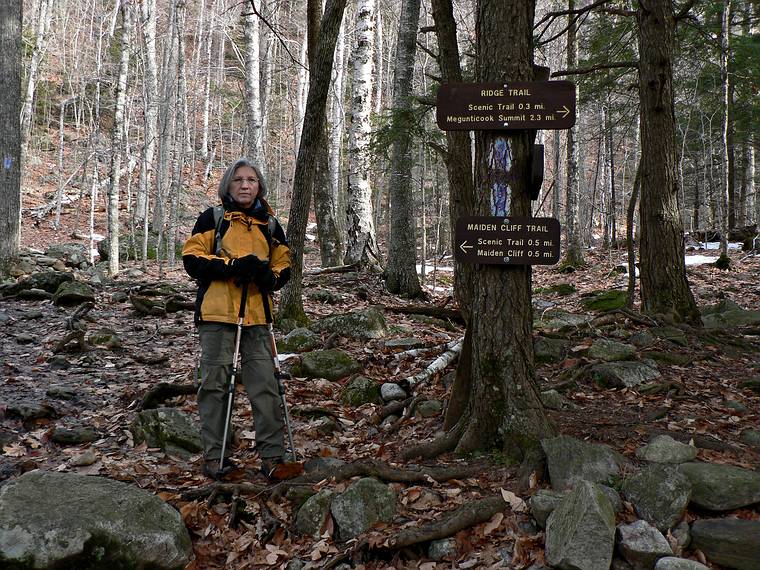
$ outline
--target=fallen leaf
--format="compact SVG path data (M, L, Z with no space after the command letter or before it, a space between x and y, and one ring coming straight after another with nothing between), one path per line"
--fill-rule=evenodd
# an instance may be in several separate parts
M494 515L485 526L483 530L484 536L487 536L495 530L500 526L504 518L504 514L500 512Z
M510 491L503 489L500 489L503 498L505 502L509 504L511 508L514 512L527 512L527 506L525 501Z

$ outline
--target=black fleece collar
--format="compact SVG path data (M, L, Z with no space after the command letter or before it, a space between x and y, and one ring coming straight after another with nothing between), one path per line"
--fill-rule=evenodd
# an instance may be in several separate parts
M247 208L241 207L231 196L227 195L224 200L223 204L226 211L238 211L246 215L256 219L266 221L269 216L269 206L265 200L257 197L253 205Z

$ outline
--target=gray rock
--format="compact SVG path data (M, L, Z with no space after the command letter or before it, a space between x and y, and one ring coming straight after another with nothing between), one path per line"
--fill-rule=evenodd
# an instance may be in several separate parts
M25 422L38 419L53 418L58 415L54 407L46 402L35 401L37 402L22 402L8 406L5 413L9 417L15 417L20 419Z
M430 418L438 416L442 413L443 409L443 403L437 400L426 400L418 404L416 411L421 417L426 418Z
M314 323L311 328L317 332L326 332L335 333L352 338L363 340L381 338L387 335L387 327L384 315L380 310L372 307L366 309L344 314L330 316L319 320Z
M588 323L595 317L590 314L577 314L559 310L550 310L545 313L536 315L536 321L533 325L537 328L545 330L556 330L561 332L575 329Z
M18 293L17 298L27 300L48 300L53 298L53 294L50 293L41 289L32 288L32 289L25 290Z
M393 518L396 511L396 494L390 487L373 478L363 478L351 484L343 493L333 499L331 506L331 512L337 527L339 540L344 541L358 536L368 530L379 521L388 522Z
M401 400L405 400L408 396L405 390L396 383L387 382L380 385L380 395L383 401L387 402Z
M454 560L457 556L457 547L456 540L452 538L443 539L431 541L428 547L428 558L434 561L438 562L446 560Z
M547 462L552 486L558 490L568 489L581 480L605 483L610 477L619 475L621 467L625 462L625 458L607 446L585 442L569 436L559 436L554 438L542 440L541 444L547 457Z
M330 515L330 508L334 495L333 491L327 490L322 490L308 499L299 509L295 519L294 528L298 534L303 535L310 536L315 539L319 538L322 529L327 519Z
M89 334L87 338L87 342L92 345L99 346L103 346L109 349L121 348L123 344L121 339L114 330L106 327L101 327Z
M321 471L328 472L343 466L346 465L346 461L331 457L317 457L309 460L304 464L304 468L307 473L311 473Z
M104 478L64 473L32 471L6 483L0 490L0 566L8 565L13 568L128 568L181 569L190 561L192 546L188 532L179 513L157 497L134 486Z
M701 319L705 329L722 329L750 325L755 325L760 324L760 311L754 310L733 309L724 312L707 315L703 315Z
M15 335L15 339L17 343L23 345L30 344L35 341L35 336L27 333L20 333Z
M693 446L679 442L667 435L660 435L655 437L646 445L638 449L636 453L637 458L651 462L666 463L682 463L693 461L697 455L697 449Z
M389 349L394 350L410 350L422 347L426 344L422 339L414 338L399 338L397 339L390 339L384 342L384 346Z
M657 559L673 554L671 547L663 535L655 528L645 521L639 520L629 524L622 524L618 526L618 549L623 556L635 570L650 570L655 564Z
M59 266L58 262L61 261L54 257L43 255L39 255L35 257L35 262L39 265L44 267L48 267Z
M55 293L61 284L65 282L73 281L74 277L71 273L55 271L44 271L35 273L4 290L4 294L13 295L18 294L21 290L36 289L41 289L51 293Z
M378 403L381 393L381 389L372 379L362 376L357 376L346 385L341 395L341 401L352 406L360 406L366 403Z
M53 303L57 305L67 306L78 305L87 302L95 302L95 297L94 292L90 286L84 283L76 281L70 281L62 283L56 291L53 297Z
M682 464L679 469L689 478L693 487L692 491L691 502L700 507L716 511L731 510L760 502L760 473L727 465L713 464L693 462Z
M73 389L68 387L60 386L52 386L46 390L46 396L57 399L66 400L72 400L76 398L77 392Z
M679 471L677 467L665 464L652 464L647 466L638 473L624 480L622 490L625 497L634 507L638 516L664 532L675 525L682 519L691 496L691 483L687 477Z
M74 243L67 243L63 244L54 244L47 248L44 255L59 259L65 262L65 264L72 267L76 267L87 259L87 249L84 244Z
M674 326L662 326L660 327L653 327L649 329L649 332L659 339L667 341L685 347L689 344L686 334L683 330Z
M760 520L722 519L704 519L696 520L692 525L692 546L701 550L709 560L727 567L742 570L757 570L760 566Z
M300 327L293 330L289 333L281 340L277 344L278 351L284 353L298 353L312 350L320 345L321 341L319 336L308 328Z
M545 545L546 560L551 566L566 570L608 570L611 564L614 547L615 532L614 513L608 498L595 486L587 481L579 481L574 488L550 516L547 523Z
M287 562L286 570L302 570L306 567L306 563L302 560L298 558L293 558Z
M655 365L634 361L628 361L624 362L610 362L598 364L593 366L590 371L591 378L598 384L603 386L618 387L634 387L644 382L656 379L660 377L660 372Z
M607 497L609 499L615 513L622 512L624 505L619 493L616 490L609 486L597 483L596 485L598 489L602 491Z
M628 360L634 357L636 353L636 347L630 344L611 340L603 338L594 341L588 352L589 357L607 362L622 361Z
M709 570L708 567L698 562L681 558L673 557L665 557L659 559L655 565L654 570Z
M683 549L687 548L691 542L691 533L689 525L686 521L683 521L671 530L671 534L676 541L678 546Z
M60 445L76 445L96 441L99 437L97 433L93 428L81 426L70 428L56 427L53 432L51 438L52 441Z
M361 370L361 364L352 358L350 354L340 349L330 349L313 351L302 355L300 361L293 366L291 371L294 376L312 378L324 378L328 380L334 381Z
M566 340L550 338L542 336L534 336L534 353L536 362L541 363L554 363L562 361L567 355L571 344Z
M639 348L647 348L653 345L657 340L655 336L651 333L647 331L643 331L632 334L628 339L630 343Z
M542 528L546 528L547 519L563 500L567 493L562 491L544 490L543 489L536 492L530 499L530 506L532 514L538 525Z
M343 299L343 297L329 290L325 289L321 289L317 288L319 289L314 289L308 292L307 297L311 300L317 302L333 305L340 303Z
M556 410L561 410L565 403L563 398L557 390L549 390L547 391L542 391L540 394L540 398L542 403L546 408Z
M746 429L741 432L740 439L742 443L753 446L760 447L760 430L750 429Z
M747 412L747 407L743 404L735 400L730 399L725 401L725 405L727 408L737 413L733 415L742 415Z
M135 442L140 443L144 441L151 447L159 447L170 453L185 457L202 450L199 427L189 415L179 410L172 408L148 409L138 413L131 427Z
M311 427L316 430L316 432L322 435L328 436L339 430L340 426L334 418L325 416L327 417L321 417L311 422Z

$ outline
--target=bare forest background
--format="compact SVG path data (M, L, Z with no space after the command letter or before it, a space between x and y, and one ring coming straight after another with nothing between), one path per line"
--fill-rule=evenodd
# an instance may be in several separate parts
M247 155L262 166L269 188L268 199L284 223L288 222L309 84L307 2L173 1L36 0L24 2L22 104L23 206L22 244L34 247L43 236L36 224L52 212L55 240L84 239L94 244L103 236L120 233L121 259L156 259L172 268L178 263L177 247L186 237L198 212L215 201L216 184L224 168L235 158ZM423 281L451 251L451 234L448 179L440 151L445 145L444 133L435 126L434 103L440 76L431 7L422 1L405 101L394 98L394 77L398 74L400 13L396 2L366 0L348 3L338 31L326 110L323 152L315 159L314 199L323 267L364 260L383 266L391 243L391 189L399 184L392 151L399 134L399 104L411 117L402 128L411 137L408 188L415 225L416 258ZM624 3L604 3L601 10L586 10L570 2L538 2L534 35L536 64L548 67L554 77L573 80L578 86L578 117L574 130L538 132L537 142L546 145L545 182L533 209L536 215L556 217L578 235L564 235L563 245L615 247L621 245L639 157L639 106L636 74L637 46L635 20L623 14ZM678 29L674 69L680 213L687 233L746 226L760 219L760 200L757 193L757 80L760 69L757 1L698 2ZM473 3L460 1L454 7L464 80L474 80L475 37ZM118 256L111 256L111 270L118 270ZM109 199L118 216L107 216Z

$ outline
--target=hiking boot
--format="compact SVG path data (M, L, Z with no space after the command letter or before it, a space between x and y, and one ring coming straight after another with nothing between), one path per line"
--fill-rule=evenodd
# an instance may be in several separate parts
M203 473L210 478L217 480L224 478L232 472L239 468L238 464L230 458L225 458L221 470L219 469L220 465L220 461L217 459L205 460L202 469Z
M276 475L277 470L283 463L283 457L276 457L274 458L262 458L261 463L261 471L267 479L272 480L280 480Z

